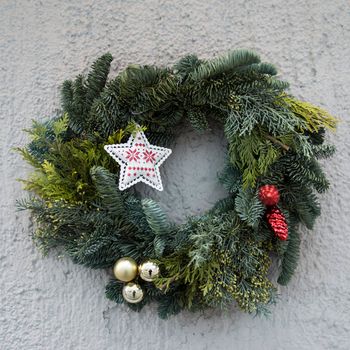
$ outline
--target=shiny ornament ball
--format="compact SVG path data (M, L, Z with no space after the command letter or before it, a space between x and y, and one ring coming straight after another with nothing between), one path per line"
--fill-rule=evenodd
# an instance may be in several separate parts
M259 192L259 198L263 204L267 206L271 206L276 205L279 201L280 197L279 192L276 186L272 185L265 185L260 187Z
M139 274L142 279L149 282L153 281L158 275L159 277L160 270L158 266L155 262L150 261L146 261L139 266Z
M139 303L143 298L143 291L139 285L135 283L131 282L129 283L128 283L123 287L122 294L124 299L129 303Z
M128 282L132 280L137 276L138 268L136 261L134 259L127 257L123 257L116 262L113 269L114 274L117 279L124 282Z

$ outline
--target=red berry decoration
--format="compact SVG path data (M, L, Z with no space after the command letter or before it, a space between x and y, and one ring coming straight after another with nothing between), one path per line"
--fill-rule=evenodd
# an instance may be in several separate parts
M288 237L288 225L286 221L286 219L284 215L279 208L275 207L272 207L268 209L266 213L266 217L267 221L275 235L275 236L281 240L286 240Z
M272 206L277 204L279 200L280 197L279 192L276 186L272 185L265 185L260 187L259 192L259 198L264 205L268 206Z

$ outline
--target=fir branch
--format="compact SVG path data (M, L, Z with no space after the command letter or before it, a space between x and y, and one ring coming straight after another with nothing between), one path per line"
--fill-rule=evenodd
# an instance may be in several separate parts
M88 104L91 104L95 99L99 97L104 88L106 84L110 68L110 65L113 59L112 55L110 53L106 53L106 54L97 59L93 64L91 70L88 75L87 80L87 89L86 100Z
M281 272L278 278L278 283L282 285L287 285L293 275L297 265L299 259L300 239L298 233L295 229L290 227L289 232L288 245L282 259Z
M163 211L160 207L159 204L154 201L150 199L143 199L142 202L142 207L146 217L148 224L151 229L155 234L160 236L162 235L166 235L169 231L169 225L167 221L167 219Z
M225 56L219 57L209 61L204 62L193 72L189 75L191 80L198 81L206 79L237 69L240 67L250 65L254 63L259 63L260 59L258 55L252 51L244 50L236 50L229 53Z
M102 201L104 208L109 211L110 215L115 216L125 217L126 213L124 205L124 199L120 191L118 190L116 182L116 176L112 174L106 169L102 167L92 167L90 171L91 176L95 184L98 193Z
M265 209L263 205L254 192L250 190L240 190L238 194L235 199L235 209L241 219L246 222L249 227L257 228L258 224L264 213Z
M164 213L160 207L157 203L150 199L142 199L142 208L144 212L147 222L152 231L155 235L154 242L154 248L155 254L158 258L162 255L166 245L166 238L168 233L170 229L170 225L168 224L167 219Z
M113 280L115 279L111 280L110 280L106 287L106 289L105 294L107 298L117 303L117 304L121 304L125 302L124 301L122 294L123 283L117 280Z

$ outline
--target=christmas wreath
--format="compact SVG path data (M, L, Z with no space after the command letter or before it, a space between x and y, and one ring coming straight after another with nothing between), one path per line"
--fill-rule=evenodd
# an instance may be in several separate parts
M289 84L276 78L276 68L268 63L262 63L256 52L238 50L211 60L202 60L191 54L183 58L171 68L131 65L112 79L108 80L112 56L107 54L98 59L87 76L80 75L73 81L64 81L62 88L62 112L43 122L34 121L29 133L32 141L19 152L36 170L23 182L32 195L18 202L19 208L30 210L36 222L33 238L45 254L53 247L71 258L75 263L96 269L113 269L114 275L106 287L106 296L118 303L125 303L134 310L140 310L145 304L156 301L160 317L167 317L184 309L199 310L209 307L224 308L236 303L244 312L265 313L276 298L275 277L280 285L287 285L295 271L299 255L300 236L298 229L301 224L311 229L320 210L317 194L328 190L329 184L317 159L330 157L336 149L325 142L325 129L335 130L337 120L324 110L307 102L303 102L286 92ZM227 198L217 202L212 209L200 216L191 216L184 224L175 224L168 221L159 204L150 198L142 198L133 185L140 181L162 191L159 167L171 153L169 146L181 129L189 127L199 132L216 127L222 127L227 140L226 166L218 177L228 194ZM279 268L279 275L268 278L272 262Z

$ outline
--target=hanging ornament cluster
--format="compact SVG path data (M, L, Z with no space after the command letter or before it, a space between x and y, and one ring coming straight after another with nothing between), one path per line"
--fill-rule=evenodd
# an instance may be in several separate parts
M288 236L288 225L285 216L277 206L278 202L279 202L280 196L279 192L276 186L272 185L264 185L259 188L259 192L258 196L261 201L267 208L266 215L266 219L270 227L274 233L277 238L281 240L287 240Z
M127 302L132 303L139 303L143 299L144 293L140 285L133 281L138 275L143 280L148 282L152 282L155 278L159 276L160 270L158 266L155 262L151 261L147 261L143 262L139 267L135 260L129 257L123 257L116 262L113 269L114 274L117 279L123 282L129 282L124 285L122 292L123 297Z

